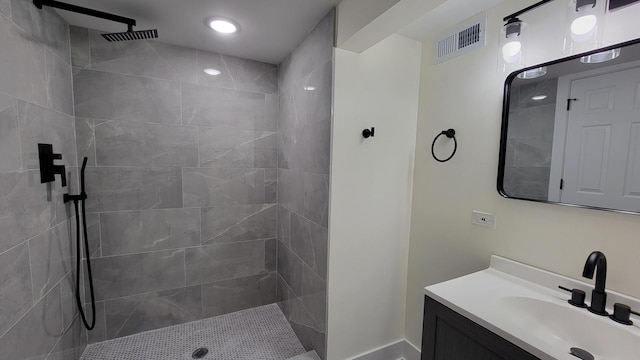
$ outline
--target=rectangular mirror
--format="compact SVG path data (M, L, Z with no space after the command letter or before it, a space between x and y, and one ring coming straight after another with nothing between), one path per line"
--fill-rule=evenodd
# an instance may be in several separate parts
M640 39L526 68L510 74L505 83L497 191L504 197L636 214L640 214Z

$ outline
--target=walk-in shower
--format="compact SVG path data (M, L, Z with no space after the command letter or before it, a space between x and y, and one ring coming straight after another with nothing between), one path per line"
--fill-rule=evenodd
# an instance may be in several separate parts
M265 62L219 52L136 37L131 31L123 35L138 41L109 42L105 34L119 29L109 22L90 22L101 30L68 24L73 8L54 1L23 0L0 1L0 138L4 155L0 162L0 315L0 360L205 359L264 359L283 360L314 351L323 359L326 345L326 291L328 231L328 186L335 13L327 5L313 16L297 46L293 44L276 60ZM166 24L152 20L153 11L141 12L126 6L142 2L116 3L96 1L90 7L114 10L98 14L129 14L169 35ZM135 20L104 15L97 18L119 21L132 30ZM238 36L246 36L252 29L245 25ZM216 75L209 75L204 69L217 69ZM96 12L85 10L80 13L96 16ZM218 14L202 14L202 20Z

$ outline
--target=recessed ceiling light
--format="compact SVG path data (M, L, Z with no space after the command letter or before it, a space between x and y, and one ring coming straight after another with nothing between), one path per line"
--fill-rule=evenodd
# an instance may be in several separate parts
M534 96L533 95L532 100L536 101L540 101L545 99L548 97L545 95L536 95L538 96Z
M218 32L225 34L230 34L238 32L239 27L236 23L228 19L220 18L213 18L208 21L209 27Z
M221 71L218 70L213 68L209 68L202 70L207 74L212 76L216 76L221 74Z

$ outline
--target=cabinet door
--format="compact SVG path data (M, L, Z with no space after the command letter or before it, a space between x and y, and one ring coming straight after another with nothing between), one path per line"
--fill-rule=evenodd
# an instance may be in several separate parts
M426 296L423 325L422 360L538 360L534 356L452 310L432 299Z

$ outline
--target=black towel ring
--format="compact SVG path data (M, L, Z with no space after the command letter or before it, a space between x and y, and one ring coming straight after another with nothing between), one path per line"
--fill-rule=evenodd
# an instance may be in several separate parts
M455 135L455 130L453 129L450 129L443 131L437 135L433 141L431 148L431 152L434 159L439 162L446 162L450 160L456 154L457 148L457 141ZM438 138L443 135L444 135L448 138L452 138L454 141L454 149L452 154L447 158L443 160L438 158L435 154L434 148L435 144L438 139Z

